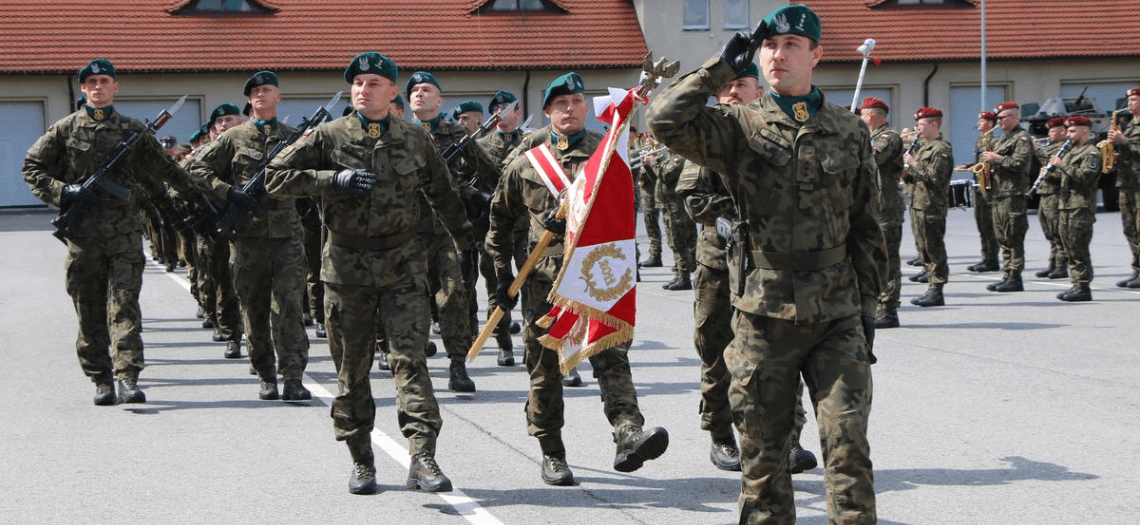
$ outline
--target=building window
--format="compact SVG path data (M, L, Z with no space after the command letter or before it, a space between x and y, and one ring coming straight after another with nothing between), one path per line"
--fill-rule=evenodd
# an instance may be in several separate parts
M710 30L709 19L709 0L684 0L683 5L683 30Z
M185 5L173 11L172 14L179 15L206 14L270 14L275 11L262 5L253 0L192 0Z
M566 12L548 0L490 0L477 8L475 12L479 14L499 12L548 12L561 13Z
M749 0L722 0L723 28L733 30L750 28L749 9Z

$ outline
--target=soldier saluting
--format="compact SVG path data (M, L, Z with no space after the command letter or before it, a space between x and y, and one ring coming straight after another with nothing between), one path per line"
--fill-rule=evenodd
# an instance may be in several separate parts
M648 122L655 137L674 151L721 174L738 209L729 264L734 315L734 339L724 355L732 380L729 397L741 442L742 491L739 502L741 523L794 522L794 497L788 465L796 395L801 373L812 392L823 448L830 523L875 523L876 511L867 428L872 389L870 367L875 315L887 256L879 222L879 187L868 127L848 111L827 102L822 91L812 85L812 71L822 58L820 19L808 6L796 4L775 9L752 33L740 32L698 70L682 77L657 93ZM759 46L761 70L772 90L749 106L705 106L717 89L749 66Z

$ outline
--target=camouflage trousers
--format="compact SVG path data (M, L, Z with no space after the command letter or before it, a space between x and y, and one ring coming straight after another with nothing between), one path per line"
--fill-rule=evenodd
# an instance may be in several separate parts
M931 213L923 210L913 210L912 214L916 241L924 268L930 274L930 284L942 284L948 281L948 264L944 241L946 229L946 212Z
M897 312L900 303L901 281L901 259L900 255L902 235L902 222L888 222L880 224L885 238L887 249L887 273L882 292L880 293L878 310L878 314Z
M1018 195L996 198L991 200L993 211L994 233L1001 249L1004 262L1003 270L1007 277L1014 278L1019 277L1025 266L1025 252L1024 241L1028 228L1025 197Z
M197 253L197 243L196 236L190 235L184 235L179 234L182 240L183 257L186 262L186 277L190 284L190 293L200 307L202 302L199 296L199 288L198 290L199 279L197 267L199 263Z
M1131 191L1121 189L1119 193L1119 200L1124 237L1128 243L1132 256L1130 263L1133 273L1140 272L1140 191L1135 190Z
M1094 276L1089 247L1093 236L1093 225L1096 221L1094 212L1086 207L1077 209L1061 209L1061 232L1065 251L1068 256L1068 265L1070 280L1074 285L1088 285Z
M661 211L658 207L655 195L655 185L651 184L646 187L641 187L641 199L643 218L646 234L650 241L649 254L650 257L660 257L662 252L662 234L660 221Z
M398 420L402 433L409 441L409 451L413 455L423 452L434 454L442 422L427 367L425 354L430 324L427 290L424 276L425 268L422 261L404 261L396 267L392 284L384 287L360 286L325 283L325 305L329 347L338 375L338 392L331 409L336 439L342 441L366 442L375 424L375 406L369 377L376 351L376 328L378 321L386 333L390 351L388 359L396 389L396 404Z
M686 278L696 269L696 249L697 235L696 224L684 209L682 200L678 197L662 199L663 208L668 231L668 240L670 248L674 255L673 273L675 277Z
M317 322L323 324L325 320L323 304L323 285L320 279L322 236L323 226L309 227L304 227L303 242L306 261L305 298L306 311Z
M200 304L207 319L213 322L216 329L226 341L240 341L242 335L241 312L234 286L230 265L230 241L221 238L210 242L199 236L197 254Z
M304 249L300 238L265 238L239 237L234 243L231 252L231 265L247 338L247 347L250 361L262 381L276 381L278 372L286 379L301 379L307 365L309 354L309 342L302 318L306 264Z
M558 353L542 346L537 340L548 331L536 325L536 321L549 312L552 306L546 299L552 288L552 281L533 275L524 282L523 290L531 300L523 307L525 362L530 381L525 408L529 435L536 437L544 454L565 455L561 432L565 422L562 377ZM605 416L615 430L625 426L641 427L645 421L639 409L628 357L630 342L600 352L589 358L593 371L593 376L598 382Z
M476 252L478 259L478 267L479 273L483 279L488 307L488 317L496 307L495 292L498 284L498 280L493 260L486 251L482 240L485 236L476 235ZM499 347L503 349L512 349L513 345L509 328L512 321L510 310L505 310L493 334ZM478 293L476 280L472 279L467 285L467 295L469 299L469 308L473 329L476 336L482 327L477 318L478 303L477 294Z
M729 396L736 425L741 438L742 487L739 502L740 524L795 524L795 502L789 467L790 437L793 425L794 400L801 374L810 392L819 428L824 470L829 524L871 524L876 522L876 507L872 464L867 432L872 399L872 382L866 342L859 315L817 324L796 324L790 321L758 316L738 311L733 318L734 339L724 355L732 380Z
M438 318L442 341L449 357L453 359L465 359L468 351L474 339L474 330L472 326L466 289L461 279L457 252L453 239L446 233L425 233L420 236L427 248L428 266L427 274L429 293L434 295L438 311Z
M975 190L974 195L973 209L976 225L981 241L981 256L984 261L998 261L998 249L999 245L995 233L995 229L992 204L989 198L979 190Z
M79 325L76 347L77 356L83 372L95 382L111 380L115 377L137 377L144 366L143 343L141 336L141 312L139 302L145 260L142 249L141 231L121 233L112 238L77 237L69 240L67 257L64 264L66 289L73 302Z
M1067 267L1067 259L1061 238L1060 227L1059 195L1054 194L1040 195L1038 211L1039 220L1044 236L1050 243L1049 268L1061 269Z

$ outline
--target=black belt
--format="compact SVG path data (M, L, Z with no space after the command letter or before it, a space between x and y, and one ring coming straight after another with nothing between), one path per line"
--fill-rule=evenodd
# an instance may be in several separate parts
M337 246L366 250L375 250L380 251L389 250L397 247L416 237L416 231L406 232L387 236L373 237L360 237L334 232L330 230L328 233L328 242Z
M846 245L841 245L830 249L812 252L795 252L789 253L752 251L753 260L757 267L765 269L778 270L813 271L829 267L841 262L847 257Z

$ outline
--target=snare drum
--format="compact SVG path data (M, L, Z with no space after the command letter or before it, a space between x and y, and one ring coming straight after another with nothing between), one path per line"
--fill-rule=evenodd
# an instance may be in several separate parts
M949 207L954 208L966 208L973 207L973 191L974 181L966 179L964 180L951 181L949 191L948 199Z

